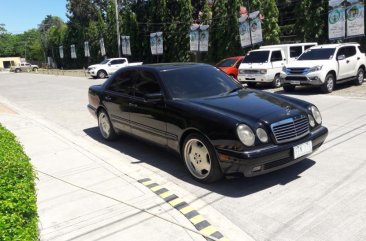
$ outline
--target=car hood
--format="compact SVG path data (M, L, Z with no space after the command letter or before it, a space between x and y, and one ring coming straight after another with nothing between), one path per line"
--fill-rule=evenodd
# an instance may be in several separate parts
M296 60L286 65L287 68L311 68L320 65L325 65L329 64L331 60L318 60L306 61Z
M270 94L260 91L248 90L242 90L225 96L188 100L193 104L200 107L225 116L233 118L238 122L250 123L251 122L263 122L269 124L301 114L305 114L305 110L296 104L289 101L286 101L272 94Z
M101 64L96 64L88 66L88 70L90 68L97 68L95 67L104 66Z

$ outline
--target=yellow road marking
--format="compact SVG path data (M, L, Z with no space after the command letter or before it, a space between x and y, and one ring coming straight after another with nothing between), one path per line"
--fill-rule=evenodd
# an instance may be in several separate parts
M183 202L184 201L180 198L177 198L169 202L170 205L174 207L175 206L178 204Z
M190 222L194 225L195 225L200 222L204 221L205 219L203 216L199 215L196 216L190 219Z
M209 236L216 232L218 230L212 226L209 226L205 228L200 231L202 233L207 236Z
M191 206L188 206L179 210L181 213L186 214L194 210Z
M161 194L160 193L160 197L164 199L165 198L170 196L174 194L169 191L168 191L166 192L165 192Z
M164 187L158 186L156 186L150 189L154 192L155 192L163 188Z
M147 186L154 183L154 182L150 180L148 181L142 182L143 185Z

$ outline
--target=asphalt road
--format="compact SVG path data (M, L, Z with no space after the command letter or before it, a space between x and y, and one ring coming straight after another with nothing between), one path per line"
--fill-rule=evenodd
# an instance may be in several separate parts
M162 149L138 140L122 137L117 142L106 143L101 139L96 127L98 122L87 112L87 87L104 81L84 78L27 74L10 74L0 74L0 96L20 107L26 109L71 132L75 135L94 139L127 155L139 160L138 164L155 172L184 189L215 209L256 240L276 240L280 241L309 240L366 240L366 166L366 97L365 84L359 88L348 84L342 86L329 95L324 95L313 89L303 89L291 95L317 104L323 116L323 121L330 131L326 142L319 151L306 160L288 168L262 176L251 178L235 178L208 185L199 184L191 179L186 173L182 162L175 156ZM267 89L270 91L284 94L280 89L275 90Z

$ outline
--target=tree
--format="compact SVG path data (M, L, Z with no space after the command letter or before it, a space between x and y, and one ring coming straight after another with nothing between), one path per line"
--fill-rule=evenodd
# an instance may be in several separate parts
M212 6L212 19L210 27L210 61L216 62L223 58L227 54L225 49L227 36L226 33L227 22L226 21L227 17L226 2L225 0L216 0Z
M263 5L263 13L265 13L265 18L264 18L262 26L263 30L263 36L264 44L278 44L280 41L280 28L278 24L279 12L275 0L267 0Z

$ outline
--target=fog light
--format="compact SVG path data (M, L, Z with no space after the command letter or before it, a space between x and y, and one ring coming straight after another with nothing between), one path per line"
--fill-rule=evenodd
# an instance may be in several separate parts
M257 166L253 168L252 171L253 172L257 172L261 171L262 167L261 166Z

